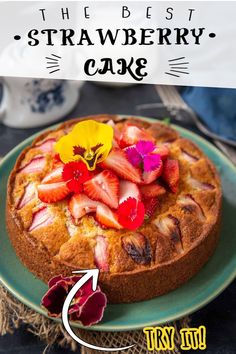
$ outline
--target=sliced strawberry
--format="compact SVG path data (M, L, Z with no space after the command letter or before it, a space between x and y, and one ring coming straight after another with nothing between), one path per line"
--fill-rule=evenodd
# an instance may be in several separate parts
M160 177L163 171L163 164L162 159L158 168L152 171L148 172L143 172L142 179L142 184L149 184L153 182L158 178Z
M76 221L85 215L92 212L96 212L97 207L102 203L100 203L90 199L84 194L74 194L71 198L69 204L69 209L71 214Z
M160 155L162 160L166 160L169 154L169 150L167 146L163 145L159 145L161 146L156 146L155 151L154 149L153 153L156 153Z
M24 207L24 206L30 202L35 198L36 194L35 184L31 183L30 183L25 187L23 195L20 200L17 206L18 209L20 209Z
M26 174L32 173L36 173L40 172L45 168L46 164L46 158L42 156L38 156L34 158L33 159L18 171L21 173L28 173Z
M170 239L173 243L175 247L177 252L179 253L183 252L182 238L179 220L175 217L173 215L169 214L169 215L161 219L154 220L154 224L158 227L160 232L167 237L171 238Z
M108 207L106 205L100 204L97 208L96 214L96 218L99 223L108 228L122 229L122 226L119 224L117 215Z
M30 232L44 226L48 226L48 225L52 224L52 223L54 219L53 215L50 213L48 207L43 207L43 208L33 214L33 218L31 226L30 226L28 231L30 231Z
M53 155L52 153L52 168L54 169L60 166L64 166L64 163L61 161L60 156L58 153L54 153Z
M106 124L111 126L113 129L114 134L113 145L115 147L119 147L119 143L121 134L118 129L117 129L115 124L113 120L109 120Z
M194 188L198 190L211 190L215 189L215 186L208 183L202 182L200 182L200 181L193 178L194 177L189 176L187 180L188 184L189 184Z
M162 176L163 180L165 181L173 193L176 193L178 189L179 175L179 164L177 160L167 159L164 164Z
M37 190L38 188L38 196L40 200L46 203L53 203L61 200L65 198L70 192L66 182L62 182L43 184L38 185Z
M57 167L46 175L43 179L42 181L43 185L45 182L45 184L57 182L61 182L63 181L62 174L64 165L63 164Z
M141 140L145 140L154 141L154 139L151 134L146 131L143 129L133 125L126 125L122 132L120 139L120 146L123 148L132 145L136 144L137 142Z
M145 265L150 264L150 263L152 259L152 255L150 243L147 237L144 235L140 233L134 232L136 233L129 233L123 236L122 239L122 245L124 249L133 260L135 262L138 264L142 264Z
M159 205L159 202L157 198L155 197L151 198L144 198L143 202L145 209L145 219L148 219L153 216L156 210Z
M203 222L205 221L206 217L202 208L200 204L197 202L195 200L191 194L188 194L179 196L177 201L178 203L185 212L190 213L195 213L199 219Z
M106 169L110 169L115 172L118 176L126 180L132 181L132 182L136 183L140 183L141 181L140 171L133 166L127 159L125 152L122 150L117 148L113 148L108 156L100 165L102 168Z
M166 189L164 187L157 183L151 183L153 184L145 185L140 187L140 190L143 196L147 198L156 197L160 196L166 193Z
M108 256L108 244L107 239L103 236L100 235L96 237L96 245L94 251L94 258L96 266L102 271L107 272L109 271Z
M66 220L66 224L67 230L70 236L72 237L76 234L78 230L77 229L77 224L76 226L75 221L70 212L69 208L67 206L65 209Z
M117 208L118 206L119 185L119 181L115 174L108 170L105 170L100 173L91 179L84 183L83 187L85 194L87 194L91 199L103 202L107 205L112 208Z
M48 139L37 145L35 147L45 153L48 153L53 151L54 146L56 142L56 139L52 138L51 138L49 139Z
M119 204L120 204L126 200L127 198L131 197L136 199L139 200L141 199L141 195L138 186L134 183L129 181L125 181L124 180L120 181L120 193Z
M182 158L188 162L190 163L194 163L194 162L198 161L198 158L195 156L186 151L187 150L181 149L182 151Z

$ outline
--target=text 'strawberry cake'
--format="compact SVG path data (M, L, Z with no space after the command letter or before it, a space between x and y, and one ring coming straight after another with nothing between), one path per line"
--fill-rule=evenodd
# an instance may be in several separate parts
M56 275L71 275L72 270L95 268L100 268L100 284L111 303L132 302L151 298L168 292L178 287L197 273L213 253L218 240L221 209L221 190L219 177L213 164L191 141L180 137L174 129L158 122L151 123L137 118L104 115L68 121L55 130L43 133L28 147L21 153L9 178L7 204L7 225L10 238L18 256L29 270L45 282Z

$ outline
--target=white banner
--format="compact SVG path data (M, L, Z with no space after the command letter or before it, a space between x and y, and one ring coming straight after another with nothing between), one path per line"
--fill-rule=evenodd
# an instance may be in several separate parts
M11 1L0 3L0 76L8 76L61 79L149 83L173 85L224 87L236 88L236 73L235 69L236 55L236 2L226 1L128 1L124 2L116 1L76 1L64 2L58 1Z

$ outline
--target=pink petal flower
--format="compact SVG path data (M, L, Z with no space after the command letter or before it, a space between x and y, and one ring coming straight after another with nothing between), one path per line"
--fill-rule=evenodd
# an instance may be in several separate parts
M143 159L143 167L145 172L149 172L153 171L159 167L160 165L161 160L160 155L156 154L152 154L145 156Z
M149 141L144 141L143 140L139 141L136 145L136 148L138 152L141 156L144 156L150 153L155 149L155 144L154 146L153 142Z
M136 167L139 166L142 161L142 159L141 155L140 155L135 147L131 147L126 149L126 154L129 161L132 165Z

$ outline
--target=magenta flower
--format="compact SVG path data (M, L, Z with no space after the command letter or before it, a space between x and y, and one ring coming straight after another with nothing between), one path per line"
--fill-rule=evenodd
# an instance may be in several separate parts
M137 167L142 166L144 171L147 172L153 171L159 167L161 162L161 158L159 154L157 154L153 153L156 147L151 141L144 141L140 140L135 146L130 147L126 149L126 153L129 161L131 162L133 166Z
M107 303L107 299L105 294L101 290L98 286L95 292L92 289L92 281L90 280L79 289L70 305L69 312L69 317L71 321L77 321L81 322L85 326L90 326L101 321ZM62 310L64 302L69 292L75 284L82 276L63 277L62 274L51 279L48 284L49 289L42 299L41 305L48 311L48 315L52 317L60 317Z

